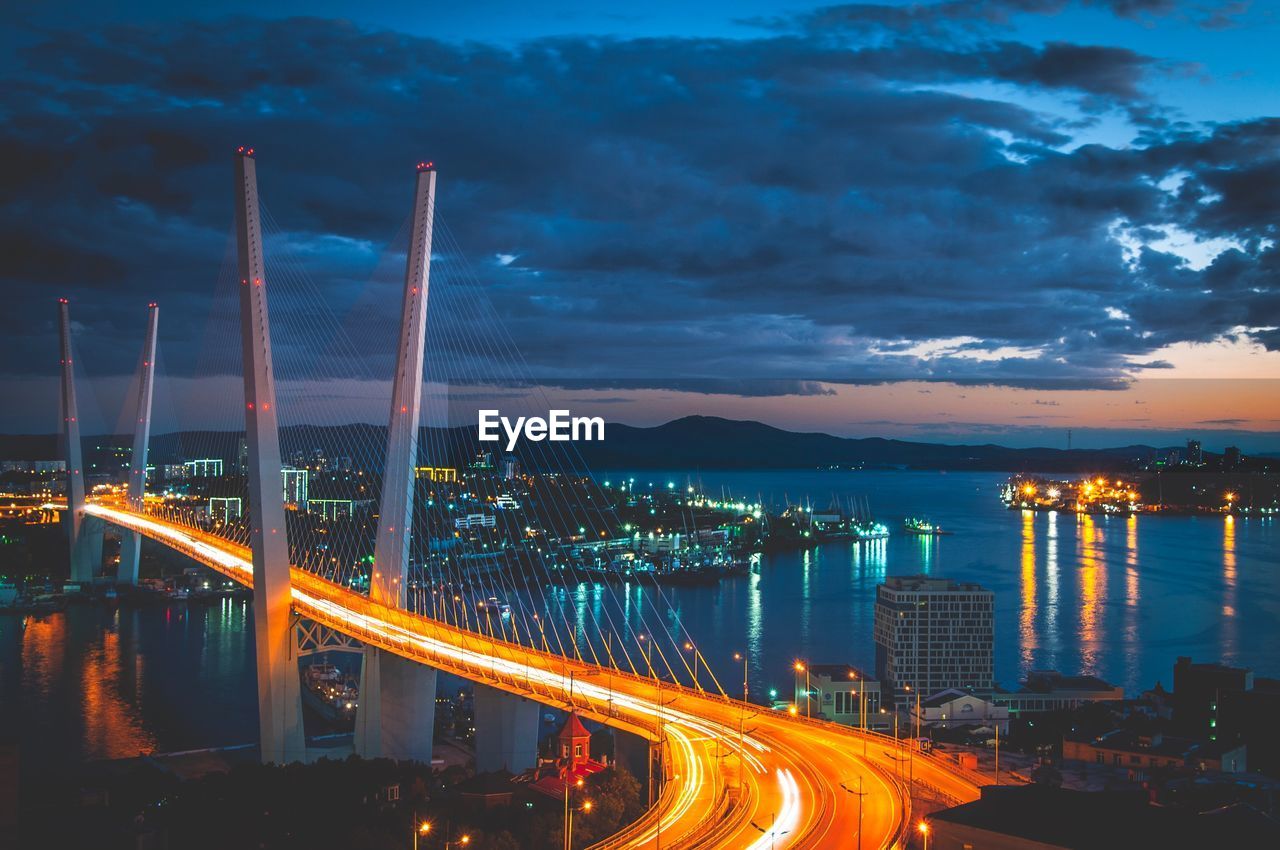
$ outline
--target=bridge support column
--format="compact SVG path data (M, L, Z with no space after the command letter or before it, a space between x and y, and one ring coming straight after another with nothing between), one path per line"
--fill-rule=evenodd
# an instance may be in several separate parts
M367 647L364 651L354 735L354 752L363 758L389 758L397 760L412 760L430 764L432 756L437 675L435 669L373 647Z
M138 378L137 397L137 411L127 497L131 509L140 512L144 511L144 500L154 378L156 339L158 324L158 305L153 302L148 307L148 323ZM121 540L121 557L117 577L117 584L137 585L142 535L136 532L123 530Z
M295 630L293 622L289 551L281 479L281 466L255 161L250 150L241 149L236 157L236 212L246 433L249 467L247 475L252 559L261 761L282 764L306 759Z
M418 166L413 217L402 302L402 319L387 436L387 443L373 568L370 583L370 598L394 608L404 608L409 577L411 533L424 362L426 319L433 226L436 174L431 164L423 163Z
M85 484L81 436L75 384L70 332L69 303L67 299L59 298L61 381L60 385L62 424L60 432L61 447L67 470L67 493L68 505L65 517L69 543L71 581L88 585L101 570L102 526L84 515L85 499Z
M71 577L73 581L87 585L102 573L104 535L107 524L97 516L81 515L78 530L74 530L71 548Z
M481 773L505 769L513 773L519 773L537 765L540 704L526 698L477 683L474 690L476 772Z

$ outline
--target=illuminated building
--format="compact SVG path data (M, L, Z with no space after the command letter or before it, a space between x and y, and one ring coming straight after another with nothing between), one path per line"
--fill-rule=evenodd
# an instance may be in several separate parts
M1203 456L1202 445L1199 440L1187 440L1186 462L1191 465L1198 466L1203 463Z
M308 502L308 470L304 468L285 467L281 470L283 489L283 498L285 503L294 506L306 506Z
M468 514L467 516L458 518L454 520L455 528L463 530L477 528L493 528L497 525L494 515L479 513L477 514Z
M223 477L223 461L219 459L197 459L185 461L183 465L185 469L185 478Z
M457 468L420 466L415 468L415 474L416 478L436 482L457 482Z
M208 501L208 515L210 519L223 522L227 522L233 519L239 519L242 514L242 500L238 497L210 497Z
M986 694L993 690L994 594L974 583L964 583L921 575L889 578L878 586L874 612L874 637L876 644L876 673L886 690L892 692L898 705L907 705L909 692L917 691L926 698L949 687Z

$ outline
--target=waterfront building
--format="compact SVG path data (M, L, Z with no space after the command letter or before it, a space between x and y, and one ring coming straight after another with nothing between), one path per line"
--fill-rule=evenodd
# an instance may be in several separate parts
M1123 689L1094 676L1067 676L1055 671L1032 671L1018 691L1012 692L996 689L992 696L992 702L1007 709L1010 718L1017 719L1020 715L1074 709L1087 703L1120 701L1124 699Z
M184 477L193 478L222 477L224 467L222 459L207 459L197 459L184 461L183 465L185 468Z
M519 464L517 458L508 456L503 459L502 467L503 479L509 481L515 479L519 474Z
M919 703L908 703L912 726L919 728L930 727L945 729L959 727L987 726L1007 732L1010 709L983 697L953 688L949 688L922 699Z
M796 677L795 705L802 714L806 708L806 690L808 691L809 709L813 716L850 726L859 727L863 725L861 712L865 707L868 728L883 728L892 724L891 718L881 714L881 682L869 677L867 673L848 664L810 664L804 674Z
M1229 471L1237 469L1241 464L1243 457L1240 449L1235 446L1229 446L1224 449L1222 464L1223 469Z
M912 691L931 695L949 688L985 695L993 692L994 644L994 594L977 584L919 575L889 578L878 586L874 612L874 637L876 645L876 675L896 706L905 706Z
M308 479L309 471L305 468L285 467L281 469L283 489L283 498L285 503L296 507L308 505Z
M1215 741L1218 737L1219 704L1223 694L1253 690L1253 671L1246 668L1236 668L1214 663L1195 663L1188 657L1179 657L1175 663L1173 681L1173 728L1178 734Z
M492 528L496 527L496 519L492 514L474 513L454 520L455 528L463 530L478 528Z
M1242 743L1248 746L1250 762L1254 769L1273 774L1280 773L1280 730L1275 721L1280 715L1280 680L1255 677L1251 669L1212 663L1195 663L1188 657L1178 657L1174 667L1171 727L1176 734L1197 739L1205 739L1227 746Z

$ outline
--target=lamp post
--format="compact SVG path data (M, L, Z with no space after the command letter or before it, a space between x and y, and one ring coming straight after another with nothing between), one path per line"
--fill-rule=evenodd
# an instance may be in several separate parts
M693 682L695 690L700 690L698 683L699 654L696 645L687 640L684 645L685 651L690 651L693 655Z
M747 657L745 653L734 652L734 660L741 660L743 665L742 700L740 707L739 728L739 747L737 783L738 790L741 791L742 785L742 775L744 767L745 755L745 713L748 696L748 686Z
M575 808L569 804L569 794L568 785L566 785L565 835L565 839L564 846L565 850L572 850L573 811L580 811L584 814L589 814L593 805L590 800L583 801L580 807ZM580 778L577 783L577 787L582 787L582 781Z
M799 660L794 663L794 669L796 674L795 681L795 689L798 694L800 689L799 680L800 673L805 673L805 713L806 717L811 717L810 702L810 680L808 666Z
M468 834L463 834L455 841L449 841L447 840L444 846L444 850L448 850L452 847L464 847L470 844L471 838Z
M862 850L863 798L866 794L863 790L863 777L859 773L857 792L842 783L840 787L848 793L855 795L858 799L858 825L856 833L856 850Z
M419 844L419 838L427 836L430 832L432 826L430 822L426 822L416 823L417 819L415 812L415 827L413 833L413 846L414 850L418 850Z
M585 781L579 777L572 785L566 781L564 795L564 850L571 850L572 842L572 817L574 809L571 805L571 789L575 787L581 789ZM589 801L584 802L585 811L589 811L591 805Z
M929 845L930 829L927 821L921 820L918 827L919 831L923 837L923 850L928 850Z
M788 834L790 830L777 831L775 827L776 817L776 813L772 813L769 830L751 821L751 826L761 833L769 836L771 850L776 846L776 840L778 836Z

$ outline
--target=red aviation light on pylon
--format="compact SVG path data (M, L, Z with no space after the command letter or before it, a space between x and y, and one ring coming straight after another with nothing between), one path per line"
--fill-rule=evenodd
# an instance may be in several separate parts
M248 157L253 157L255 150L253 147L242 146L237 146L236 153Z
M69 300L66 297L62 297L58 299L58 303L63 304L68 304Z
M417 171L421 172L434 170L434 161L425 161L417 163Z

